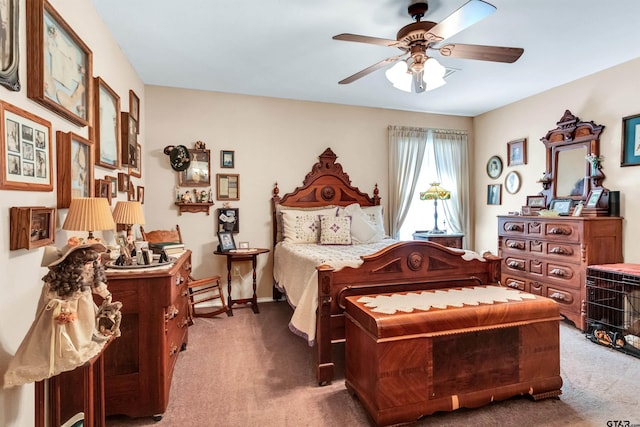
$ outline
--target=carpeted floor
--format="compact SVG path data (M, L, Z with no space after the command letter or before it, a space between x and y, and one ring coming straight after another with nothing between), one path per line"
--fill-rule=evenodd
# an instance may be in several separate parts
M234 318L222 315L212 319L197 318L190 330L188 347L179 357L174 374L169 405L162 420L155 422L150 418L132 419L120 416L108 417L107 426L199 426L243 427L254 426L367 426L372 424L358 400L347 392L344 384L343 345L336 346L334 352L337 363L336 378L329 386L318 387L315 379L314 348L308 347L305 341L290 332L287 324L292 311L285 302L260 304L260 314L255 314L247 307L234 308ZM522 396L476 409L462 409L448 413L439 413L422 418L415 426L578 426L640 425L640 359L593 343L569 323L561 323L561 375L563 379L562 394L559 399L548 399L536 402ZM626 424L606 423L622 419Z

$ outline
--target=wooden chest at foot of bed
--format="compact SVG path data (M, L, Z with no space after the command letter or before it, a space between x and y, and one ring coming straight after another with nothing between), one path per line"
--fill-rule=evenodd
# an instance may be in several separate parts
M559 306L554 300L494 285L445 290L346 297L346 359L345 374L347 388L355 393L378 426L412 421L435 412L477 407L525 393L536 399L558 396L562 385L559 362Z

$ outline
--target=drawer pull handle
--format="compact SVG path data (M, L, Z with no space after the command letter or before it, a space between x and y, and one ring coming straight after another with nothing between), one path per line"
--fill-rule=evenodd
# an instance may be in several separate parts
M563 301L567 300L566 296L564 294L557 292L555 292L550 295L550 298Z
M555 235L570 235L572 230L564 228L560 227L554 227L549 230L549 233Z
M170 320L174 318L178 315L179 311L178 308L173 305L169 306L166 313L165 314L165 319L166 321Z
M519 289L518 283L509 281L508 283L507 281L507 286L513 288Z
M522 266L516 261L510 261L509 263L508 261L508 266L515 269L522 270L523 270Z
M519 249L524 249L524 244L521 242L514 242L512 241L508 243L508 247L510 248Z
M550 252L554 254L566 254L569 252L564 249L565 248L559 247L554 247L550 249Z
M505 228L508 231L523 231L523 229L520 225L516 224L507 224Z
M551 270L550 274L555 276L562 277L566 276L566 271L562 269L557 268Z

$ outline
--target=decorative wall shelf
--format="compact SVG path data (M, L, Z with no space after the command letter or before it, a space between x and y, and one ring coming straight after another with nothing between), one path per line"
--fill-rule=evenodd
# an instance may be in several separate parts
M210 215L210 207L214 204L213 202L195 203L186 203L176 202L175 205L178 206L180 216L184 212L198 213L199 212L206 212L207 215Z

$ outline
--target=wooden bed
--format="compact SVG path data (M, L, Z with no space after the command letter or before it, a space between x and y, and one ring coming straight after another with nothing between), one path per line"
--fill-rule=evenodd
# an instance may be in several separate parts
M318 301L315 344L317 348L316 375L320 385L330 383L334 376L334 363L332 359L332 343L345 340L345 298L352 295L359 295L417 290L424 290L484 284L497 284L500 276L500 258L493 256L469 258L469 252L449 248L427 241L408 241L395 243L373 254L362 257L363 263L357 268L347 267L337 270L329 265L320 265L316 267L318 271ZM352 185L349 177L343 170L332 150L328 147L321 155L303 181L303 185L280 197L277 183L274 188L272 198L274 253L274 257L278 256L276 245L278 241L278 207L283 206L291 208L310 208L330 205L345 206L358 203L362 206L375 206L380 204L379 192L376 184L371 197ZM279 299L284 295L276 288L274 279L274 299Z

